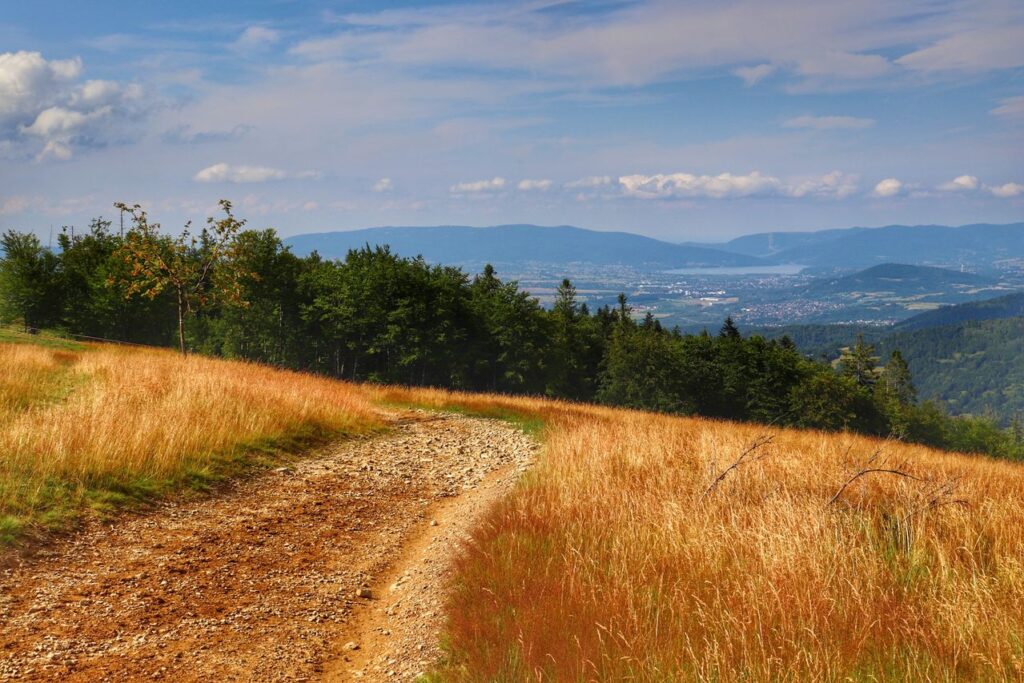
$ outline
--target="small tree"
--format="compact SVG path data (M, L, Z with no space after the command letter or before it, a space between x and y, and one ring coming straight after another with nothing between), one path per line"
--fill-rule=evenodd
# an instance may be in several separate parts
M878 365L879 357L875 355L875 347L865 341L863 334L859 334L856 342L852 349L844 350L839 362L839 367L841 374L854 380L858 386L868 390L872 390L879 377L880 371Z
M129 275L121 281L127 297L139 295L153 299L168 289L176 295L179 349L186 354L185 323L187 317L218 300L244 305L241 296L240 278L244 275L237 266L238 234L245 222L234 218L229 200L220 200L220 205L226 215L222 219L207 218L208 225L197 238L191 234L189 221L179 237L161 235L159 223L149 223L147 213L137 204L130 207L123 203L115 203L115 208L130 213L133 225L117 253L129 267Z

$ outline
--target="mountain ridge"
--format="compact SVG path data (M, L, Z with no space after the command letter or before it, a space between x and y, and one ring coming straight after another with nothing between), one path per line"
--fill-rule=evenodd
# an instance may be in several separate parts
M688 266L751 266L765 263L761 258L704 247L679 245L632 233L595 231L571 226L539 226L527 224L508 224L486 227L458 226L386 226L356 230L301 234L285 239L299 256L315 251L327 258L343 258L350 249L386 244L403 256L422 255L427 261L454 265L469 264L524 262L551 263L592 263L598 265L623 265L665 268Z

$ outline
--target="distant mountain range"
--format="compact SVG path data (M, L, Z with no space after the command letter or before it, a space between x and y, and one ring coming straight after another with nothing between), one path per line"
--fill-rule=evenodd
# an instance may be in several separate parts
M761 258L705 247L674 244L631 233L594 231L569 226L545 227L530 225L503 225L484 228L460 226L410 227L383 227L358 230L298 235L285 240L295 253L303 255L316 251L325 258L343 258L349 250L366 246L389 245L394 252L404 256L422 255L428 262L461 265L544 263L560 264L583 263L598 265L622 265L640 268L666 269L680 267L750 266L765 263Z
M760 258L777 263L790 263L811 266L841 268L861 268L885 262L895 262L956 267L963 265L976 268L989 268L999 261L1013 259L1024 260L1024 223L1003 224L975 224L953 227L934 225L905 226L895 225L877 228L858 227L807 232L778 232L747 235L722 244L705 244L699 245Z
M386 244L403 256L421 255L430 262L478 266L488 262L507 264L533 263L615 265L657 269L708 266L740 267L773 264L797 264L826 269L859 269L891 262L959 268L964 266L977 271L990 270L1001 263L1024 260L1024 222L1004 225L976 224L954 227L931 225L833 229L810 232L777 232L746 235L721 244L688 243L676 244L631 233L594 231L570 226L502 225L484 228L463 226L385 227L298 235L285 240L298 255L316 251L326 258L343 258L349 249Z

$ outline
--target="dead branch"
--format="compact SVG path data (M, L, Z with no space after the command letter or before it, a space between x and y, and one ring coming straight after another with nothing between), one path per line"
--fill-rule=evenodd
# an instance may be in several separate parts
M700 500L704 499L727 477L729 473L737 469L746 462L754 462L762 458L768 454L762 454L756 457L749 457L761 448L774 440L774 436L765 434L758 437L747 446L733 463L725 469L714 479L701 496Z
M830 499L826 505L830 505L836 502L846 489L860 478L867 475L876 473L893 475L917 481L928 481L912 475L898 468L878 467L872 467L882 456L883 450L880 446L867 460L864 466L843 483L842 485Z
M962 498L953 498L958 482L955 480L943 482L927 493L924 497L924 503L912 509L902 520L904 524L912 517L920 513L926 512L949 505L957 505L963 507L970 507L970 501Z

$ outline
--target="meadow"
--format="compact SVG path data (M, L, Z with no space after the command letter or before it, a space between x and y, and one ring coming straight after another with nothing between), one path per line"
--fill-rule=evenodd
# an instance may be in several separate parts
M248 363L228 362L156 349L70 343L54 338L20 336L7 331L0 350L0 544L69 527L89 508L103 514L128 506L143 505L173 492L204 490L226 478L271 465L283 457L334 437L364 433L381 427L381 419L363 392L348 384Z
M262 367L156 350L49 342L45 345L0 343L0 513L9 540L72 522L90 508L104 513L256 470L324 439L380 429L382 406L413 405L513 420L543 441L542 455L509 496L490 511L459 554L447 600L446 655L430 676L437 681L748 680L1000 680L1024 678L1024 468L1020 464L854 435L661 415L542 399L349 384Z
M745 680L1003 680L1024 678L1024 470L1019 464L840 433L772 429L761 426L517 399L392 389L385 392L388 400L544 419L545 454L509 498L492 511L460 559L448 607L447 659L435 673L438 680L468 681Z

